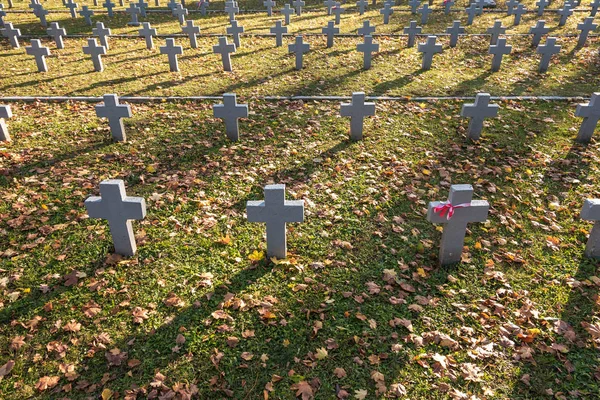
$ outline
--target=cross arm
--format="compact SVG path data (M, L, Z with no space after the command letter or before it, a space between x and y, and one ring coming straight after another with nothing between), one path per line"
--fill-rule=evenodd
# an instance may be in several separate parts
M249 222L265 222L267 213L264 201L248 201L246 208L247 218Z
M102 202L102 198L98 196L92 196L85 200L84 204L90 218L105 218L106 216L104 212L105 208Z
M285 202L284 211L284 215L281 216L283 221L288 222L304 222L304 200L289 200Z
M487 220L489 209L489 203L484 200L471 200L469 207L460 208L456 209L454 215L450 220L456 220L466 222L483 222ZM448 223L447 215L442 216L434 211L435 207L445 204L445 202L434 201L429 203L427 215L427 220L432 223Z
M587 220L595 221L600 220L600 199L586 199L580 214L582 219Z
M5 106L0 105L0 118L12 118L13 114L12 113L11 107L7 105Z
M124 207L125 217L128 219L140 220L146 218L146 206L145 199L140 197L128 197L130 196L124 198L124 202L123 207Z

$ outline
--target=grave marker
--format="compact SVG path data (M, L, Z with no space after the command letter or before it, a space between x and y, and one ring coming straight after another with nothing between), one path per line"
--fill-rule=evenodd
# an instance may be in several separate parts
M545 21L543 20L538 20L536 24L536 26L530 28L529 34L533 34L532 41L532 46L535 47L539 46L539 44L543 36L547 34L550 31L549 28L545 27Z
M235 93L225 93L223 96L223 104L217 104L213 105L213 111L214 117L219 118L224 120L227 137L232 141L239 141L239 126L238 122L239 118L248 118L249 113L247 104L237 104L237 98Z
M490 100L490 95L487 93L478 93L475 98L475 102L471 104L464 104L461 110L461 116L469 118L470 120L467 132L468 138L474 141L479 140L483 128L484 120L487 118L493 118L497 116L499 108L498 104L489 104Z
M40 39L31 39L31 46L26 46L26 53L29 55L33 55L35 58L38 70L38 72L48 72L48 68L46 62L45 57L50 55L50 50L46 47L42 47Z
M429 70L431 67L434 54L442 53L442 44L436 44L437 36L428 36L427 41L418 45L418 51L423 53L422 68L424 70Z
M477 3L471 3L465 10L468 16L467 25L472 25L474 18L479 12L479 7L475 4Z
M417 13L417 8L421 5L421 1L419 0L410 0L408 3L409 7L410 6L412 15Z
M282 46L282 42L283 34L287 33L288 31L287 27L282 25L282 20L277 20L276 23L275 27L270 28L270 33L275 35L276 39L276 47L280 47Z
M187 20L186 23L186 27L185 25L182 29L183 33L187 34L190 41L190 47L194 49L198 47L197 42L197 34L200 34L200 27L195 26L193 20Z
M48 26L46 16L48 15L49 11L44 8L41 4L37 4L37 6L34 10L34 15L35 15L40 19L40 23L43 27L47 27Z
M146 17L147 15L147 9L149 5L148 3L143 0L138 0L138 2L136 3L137 7L140 9L140 16L142 17Z
M236 1L231 1L226 3L225 10L228 14L230 23L235 20L235 15L239 12L239 8Z
M284 16L285 24L288 25L290 24L290 17L294 12L294 11L290 6L289 4L285 4L284 8L281 11L281 12Z
M335 24L338 25L340 24L341 20L341 15L345 10L345 9L341 7L341 3L340 2L336 2L336 4L334 8L332 10L335 16Z
M593 93L589 102L585 104L579 104L576 109L575 116L584 118L579 130L576 140L577 142L586 144L590 142L596 127L600 118L600 93Z
M394 11L392 7L389 3L384 4L384 8L380 10L380 14L382 14L384 18L383 21L384 24L389 24L389 19L393 12Z
M235 44L228 44L226 37L219 37L219 44L213 47L213 53L217 54L221 54L223 66L224 71L232 71L230 53L234 53L236 50Z
M515 7L519 4L519 1L515 0L508 0L510 1L506 1L505 3L507 7L507 15L509 16L513 15Z
M272 8L276 6L276 5L275 1L271 0L266 0L264 1L263 2L263 6L265 6L267 11L267 14L270 18L272 15Z
M104 3L101 5L107 9L108 18L109 17L113 18L112 17L114 16L113 8L114 10L115 4L116 3L112 3L110 0L106 0L105 3Z
M506 28L502 26L502 21L498 20L496 20L493 26L493 27L487 29L486 33L491 35L490 43L491 45L495 45L496 44L500 34L505 34L506 30Z
M298 35L295 39L295 44L288 44L288 53L295 53L295 57L296 61L295 66L296 70L301 70L303 66L303 53L310 51L310 45L306 43L303 43L303 35Z
M456 3L452 0L445 0L443 3L444 7L444 11L445 15L449 15L451 11L451 7Z
M10 43L13 48L20 48L19 42L18 39L21 35L21 33L19 29L13 28L13 24L9 22L5 22L4 27L3 29L0 29L0 33L5 37L8 38Z
M379 44L373 42L373 37L367 34L364 38L364 43L359 43L357 46L357 51L363 53L363 70L367 70L371 68L372 52L379 52Z
M85 20L88 26L92 26L93 24L91 17L94 15L94 11L89 9L88 6L83 6L81 10L79 13Z
M554 54L558 54L560 52L561 46L556 46L556 37L548 37L546 41L545 45L539 45L537 48L537 53L542 55L539 66L538 71L541 73L546 72L549 66L549 62Z
M516 26L520 25L521 20L521 16L527 12L527 10L523 4L518 4L513 11L514 19L514 25Z
M120 104L117 94L105 94L103 97L103 104L97 105L95 107L97 117L102 118L107 118L109 123L111 134L114 140L120 142L126 142L126 135L122 119L132 117L131 107L128 105Z
M98 46L95 38L89 38L87 47L84 46L83 49L84 54L90 55L93 62L94 68L96 72L102 72L104 68L102 62L101 55L106 55L106 48L103 46Z
M416 21L410 21L410 23L409 27L405 27L403 31L403 33L408 35L408 40L407 47L413 47L415 43L416 36L417 34L421 34L422 30L422 27L418 26Z
M66 36L66 31L64 28L60 28L59 23L57 22L52 22L47 30L47 34L54 39L57 49L64 49L63 35L64 36Z
M499 71L502 61L503 55L507 55L511 53L512 49L512 46L506 46L506 38L499 38L496 45L490 45L489 54L493 54L492 64L491 71L495 72Z
M592 0L590 4L591 8L591 11L590 16L594 17L597 13L598 9L600 6L600 0Z
M573 11L572 9L568 3L565 3L563 7L557 11L557 14L561 16L560 20L558 24L559 27L565 25L567 21L569 16L573 15Z
M586 17L584 22L577 25L577 29L581 31L580 36L579 34L578 40L577 47L583 47L588 37L590 31L594 31L599 26L596 24L594 24L594 17Z
M327 27L322 28L322 33L327 35L327 43L326 47L329 48L333 47L334 41L334 35L339 33L340 29L336 27L335 26L335 22L333 21L329 21Z
M359 15L364 15L364 13L368 5L368 2L365 0L360 0L356 2L356 6L358 7L359 11Z
M427 3L424 3L422 7L418 11L419 14L421 14L421 24L424 25L427 23L428 17L432 12L432 11Z
M182 26L185 22L185 18L188 14L188 9L183 7L180 3L172 12L174 16L178 18L180 26L181 24Z
M129 8L125 9L126 14L130 14L131 20L128 24L128 25L133 26L138 26L140 25L139 21L138 16L140 13L140 9L134 3L130 3Z
M166 38L166 45L160 47L160 54L166 54L168 57L170 69L171 72L179 72L178 60L177 55L183 54L183 47L175 44L175 40L172 38Z
M152 28L150 23L148 22L143 22L142 27L138 32L140 36L145 38L145 41L147 49L150 50L154 49L154 46L153 37L157 35L157 30L154 28Z
M5 141L7 142L11 140L7 125L5 120L13 117L12 112L10 105L0 105L0 141Z
M332 13L332 9L335 5L336 1L334 0L325 0L324 3L325 7L326 5L328 15L331 15Z
M595 222L590 233L586 244L586 248L584 253L587 258L600 258L600 199L587 199L584 203L580 215L583 220L591 221Z
M370 23L371 22L367 20L363 22L363 26L357 30L357 34L363 36L370 35L375 32L375 26L371 26Z
M233 36L233 40L237 50L241 47L240 43L240 36L239 34L244 32L244 28L240 26L238 26L238 22L235 20L233 20L230 27L226 28L227 33L232 35Z
M305 6L305 2L302 0L293 0L293 4L295 8L297 17L298 16L301 16L302 11L302 7Z
M449 46L452 47L456 47L459 37L459 35L465 33L465 28L464 28L460 26L460 22L461 21L458 20L454 21L452 26L446 29L446 33L450 33L450 39Z
M551 3L547 0L537 0L539 1L534 4L537 6L537 14L538 16L542 16L545 10L545 8Z
M4 10L4 5L0 3L0 28L4 27L4 18L6 17L6 13Z
M75 18L77 17L76 12L77 7L78 9L78 5L71 0L68 0L68 1L65 5L70 11L71 18Z
M365 92L353 92L351 103L342 103L340 112L342 117L351 117L350 128L350 139L353 141L357 141L362 140L363 136L364 120L365 116L374 116L376 111L375 103L365 103Z

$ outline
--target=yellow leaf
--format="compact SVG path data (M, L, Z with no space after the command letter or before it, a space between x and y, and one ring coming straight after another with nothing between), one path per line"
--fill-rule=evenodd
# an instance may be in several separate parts
M432 172L427 169L423 169L422 172L423 174L429 176L431 173Z
M316 352L315 356L318 360L322 360L326 358L327 358L328 354L327 350L324 348L320 348L316 350Z
M230 245L231 243L231 239L229 235L227 234L226 236L222 237L219 238L218 243L225 245Z
M481 243L480 242L476 242L474 246L475 249L481 249L482 247Z
M101 394L102 400L107 400L111 398L113 394L112 390L105 388L102 392Z
M288 339L284 339L283 341L283 345L284 347L288 347L290 345L290 341Z
M148 173L152 173L156 172L156 170L153 165L148 165L146 168L146 170Z
M427 277L427 275L424 269L420 267L417 269L417 273L420 277L425 278Z
M264 258L264 254L262 251L260 252L256 250L253 250L255 251L248 256L249 260L254 261L259 261L263 259Z

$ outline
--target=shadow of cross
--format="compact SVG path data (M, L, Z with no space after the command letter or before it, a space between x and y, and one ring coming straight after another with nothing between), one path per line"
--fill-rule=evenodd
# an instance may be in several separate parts
M421 34L422 30L422 27L418 26L416 21L410 21L410 22L409 26L404 28L403 33L408 35L408 40L407 47L413 47L415 43L416 36L417 34Z
M100 197L93 196L86 199L84 203L90 218L100 218L108 221L112 239L116 253L126 256L134 256L137 249L131 221L144 219L146 215L146 207L145 200L140 197L132 197L126 196L125 186L123 180L106 180L100 183Z
M192 20L187 20L186 23L186 27L185 25L182 29L183 34L187 34L190 41L190 47L194 49L198 47L197 42L197 37L196 35L200 33L200 27L194 25L194 21Z
M183 54L183 47L175 44L175 38L166 38L166 45L160 47L160 53L168 55L169 64L171 72L179 72L179 68L177 55Z
M10 105L0 105L0 141L7 142L11 140L8 129L5 119L12 118L12 111Z
M357 44L357 51L363 53L363 70L367 70L371 68L372 52L379 52L379 44L373 42L373 37L367 34L364 38L364 43Z
M37 67L39 72L47 72L48 68L46 62L45 57L50 55L50 50L46 47L42 47L40 39L31 39L31 46L26 46L26 53L35 57Z
M284 259L287 255L286 223L304 221L304 200L285 200L285 184L277 184L275 185L267 185L264 189L265 201L248 201L246 206L247 218L249 222L259 222L266 223L267 253L268 258L275 257L279 259Z
M427 70L431 69L433 57L435 54L442 53L442 44L436 44L437 36L428 36L426 43L420 43L418 47L419 52L423 53L422 68L423 70Z
M16 49L20 48L20 47L18 39L21 35L21 33L19 29L15 28L13 28L13 24L9 22L6 22L3 29L0 29L0 33L5 37L8 38L10 43L12 47Z
M96 114L99 118L107 118L109 122L109 125L113 139L120 142L126 142L126 136L123 123L122 118L131 118L132 114L131 107L128 105L119 104L118 96L115 94L105 94L103 97L104 104L97 105L95 106Z
M590 31L594 31L598 26L597 24L594 24L594 17L587 17L583 22L577 25L577 29L581 31L580 36L579 34L578 40L577 47L583 47L588 37Z
M350 139L353 141L357 141L362 140L363 136L364 117L369 116L374 116L376 111L375 103L365 103L365 92L355 92L352 96L352 103L342 103L341 106L340 113L342 117L351 117L350 130Z
M64 49L64 45L63 36L66 36L66 31L65 29L60 27L58 22L52 22L47 30L47 34L54 39L55 43L57 49Z
M577 142L586 144L590 142L597 124L600 119L600 94L599 92L593 93L589 103L585 104L579 104L576 109L575 116L584 118L579 130L576 140Z
M502 60L504 55L510 54L512 50L512 46L506 44L506 38L499 38L496 45L490 45L489 54L493 54L492 64L491 67L491 71L495 72L499 71L501 66Z
M224 120L225 124L227 137L232 141L239 141L239 129L238 118L248 118L249 113L247 104L237 104L237 98L235 93L225 93L223 96L223 104L217 104L213 105L213 114L216 118L220 118Z
M430 202L428 207L427 220L432 223L438 223L445 224L442 235L439 254L439 261L440 265L447 265L460 262L468 223L475 222L486 222L489 209L489 203L484 200L472 200L473 194L473 187L469 184L451 185L449 196L447 202Z
M277 20L275 26L269 29L271 34L275 34L276 42L276 47L280 47L282 46L282 42L283 34L288 32L288 30L287 26L282 26L282 24L281 20Z
M288 53L295 53L295 70L301 70L303 66L303 53L310 51L310 45L306 43L303 43L303 35L298 35L295 39L295 44L288 44Z
M230 54L236 52L236 48L235 44L229 44L227 41L227 37L219 37L219 42L217 46L213 46L213 53L217 54L221 54L222 62L224 71L232 71L231 61Z
M454 20L452 26L446 29L446 33L450 34L450 38L449 45L451 47L456 47L457 43L458 43L459 35L465 33L465 28L461 27L460 25L460 21L458 20Z
M103 22L96 22L96 27L92 29L92 33L94 36L98 36L100 40L100 44L106 48L107 51L109 48L109 43L108 39L111 34L111 32L110 28L105 27Z
M496 117L500 106L496 104L489 104L490 100L490 94L486 93L477 93L474 103L464 104L461 110L461 116L470 118L470 120L467 135L470 139L476 141L480 138L485 118L489 118Z
M600 199L587 199L584 203L580 215L583 220L591 221L595 222L589 236L586 246L585 252L585 256L591 258L600 258Z
M561 49L561 46L556 46L556 37L548 37L545 44L538 46L536 52L542 55L539 65L538 71L541 73L546 72L548 69L550 61L553 55L559 53Z
M102 72L104 68L102 62L101 55L106 55L106 48L103 46L99 46L95 38L89 38L87 47L84 46L83 49L84 54L90 55L93 62L94 68L96 72Z
M533 35L532 40L532 47L536 47L540 45L539 44L543 36L549 33L550 29L545 26L545 21L543 20L538 20L535 26L531 27L528 33Z

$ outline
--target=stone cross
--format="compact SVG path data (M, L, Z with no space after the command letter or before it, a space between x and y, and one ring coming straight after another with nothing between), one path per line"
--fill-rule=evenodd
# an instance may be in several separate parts
M368 2L365 0L360 0L356 2L356 6L358 7L359 11L359 15L363 15L368 5Z
M295 57L296 61L295 66L296 70L301 70L303 66L303 53L310 51L310 45L306 43L303 43L303 35L298 35L295 39L295 44L288 44L288 53L295 53Z
M373 42L373 37L367 34L364 38L364 43L359 43L357 46L357 51L363 53L363 70L367 70L371 68L372 52L379 52L379 44Z
M380 14L382 14L384 18L383 21L384 24L388 24L390 16L393 14L393 10L392 6L388 3L387 2L384 6L384 8L380 10Z
M451 7L456 3L452 0L447 0L443 2L444 7L444 11L445 15L449 15L451 11Z
M423 53L422 68L424 70L429 70L431 67L434 54L442 53L442 44L436 44L437 36L428 36L426 42L418 44L418 51Z
M502 21L498 20L496 20L493 26L493 27L487 29L486 33L491 35L490 44L494 46L497 42L498 38L500 34L505 34L506 30L506 28L502 26Z
M336 4L332 11L335 15L335 24L338 25L340 24L341 20L341 15L345 10L345 9L341 7L341 3L340 2L336 2Z
M583 220L591 221L595 222L587 240L585 252L585 256L589 258L600 258L600 199L587 199L584 203L580 215Z
M534 4L538 7L537 10L537 14L538 16L542 16L545 10L546 6L547 6L551 3L547 0L537 0L539 1Z
M282 42L283 34L288 32L287 26L283 26L281 20L277 20L276 23L275 27L270 28L270 32L271 34L275 34L276 42L276 47L280 47L282 46Z
M183 47L175 44L174 38L166 38L166 45L160 47L160 53L168 55L168 58L171 72L179 72L178 60L177 55L183 54Z
M219 43L217 46L213 46L213 53L217 54L221 54L224 71L232 71L231 63L230 54L236 52L236 48L235 44L228 44L226 37L219 37Z
M455 20L452 26L446 29L446 33L450 33L450 39L449 46L452 47L456 47L458 41L459 35L465 33L465 28L461 27L460 24L460 20Z
M76 12L76 10L78 7L77 3L74 3L73 0L68 0L68 1L65 5L70 11L71 18L75 18L77 17Z
M237 20L233 20L232 22L231 20L231 26L226 28L226 30L227 34L231 34L233 37L233 41L237 49L241 48L240 41L240 33L244 33L244 29L242 26L238 26L238 24Z
M20 48L19 42L18 39L21 35L21 33L19 29L13 28L13 24L9 22L6 22L3 29L0 29L0 32L3 36L8 38L12 47L15 48Z
M421 1L419 0L410 0L408 3L409 7L410 6L412 15L417 13L417 8L421 5Z
M79 13L85 20L88 26L92 26L93 24L91 17L94 15L94 11L89 9L88 6L83 6L81 10Z
M464 117L470 118L467 135L470 139L476 141L480 138L485 118L492 118L497 116L499 108L498 104L489 104L490 100L490 95L487 93L478 93L475 98L475 102L471 104L464 104L461 110L461 116Z
M269 17L272 16L272 8L276 6L276 5L275 1L271 0L266 0L264 1L263 2L263 6L265 6L267 10L267 14Z
M415 43L416 36L417 34L421 34L422 30L422 27L418 26L416 21L410 21L410 23L409 27L405 27L403 31L403 33L408 35L408 40L407 47L413 47Z
M340 29L336 27L335 26L335 22L333 21L329 21L327 27L322 28L322 33L327 35L327 43L326 47L329 48L333 47L334 41L334 35L339 33Z
M186 22L186 26L182 27L182 32L188 35L190 42L190 47L192 48L196 48L198 47L197 42L197 37L196 35L200 33L200 27L195 26L193 20L187 20Z
M365 35L370 35L375 32L375 26L371 26L369 21L368 20L363 22L363 26L357 30L358 35L367 36Z
M281 11L281 12L284 16L285 20L285 24L288 25L290 24L290 17L294 12L290 5L286 3L284 7Z
M489 0L476 0L476 3L478 7L478 11L477 15L483 15L483 11L486 4L489 4Z
M529 33L533 35L532 40L532 46L536 48L539 44L543 36L547 34L550 30L549 28L545 27L545 21L543 20L538 20L536 26L530 28L530 29Z
M188 14L188 9L183 7L181 4L178 4L176 8L172 11L173 15L178 18L180 26L181 24L182 26L185 22L185 18Z
M12 113L10 105L0 105L0 141L5 141L7 142L11 140L9 133L8 128L6 124L5 119L12 118Z
M157 35L157 30L154 28L152 28L150 23L148 22L143 22L142 27L138 32L140 36L145 38L145 42L148 50L150 50L154 49L154 46L153 37Z
M365 92L353 92L351 103L345 103L341 104L341 117L351 117L350 128L350 139L353 141L357 141L362 140L363 136L364 118L367 116L374 116L376 111L375 107L375 103L365 103Z
M130 14L131 18L131 21L127 23L129 24L127 25L134 26L138 26L140 25L138 17L139 13L140 15L140 10L135 3L130 3L129 8L125 9L126 13Z
M100 191L101 197L92 196L85 200L85 206L90 218L99 218L108 220L111 235L115 249L115 253L126 256L134 256L137 250L131 220L141 220L145 218L146 214L146 207L145 200L140 197L131 197L126 195L124 180L106 180L100 183Z
M168 9L171 11L179 4L178 0L169 0L169 2L167 4Z
M57 22L52 22L47 30L47 34L54 39L57 49L64 49L64 45L63 38L66 34L66 30L64 28L60 28L59 23Z
M516 26L520 24L521 20L521 16L527 12L526 8L523 4L519 4L514 8L513 12L514 18L514 25Z
M304 200L294 201L285 200L285 185L281 184L265 186L264 191L265 201L248 201L246 209L248 221L266 223L267 257L274 257L278 259L284 259L287 255L286 230L286 223L304 221Z
M98 72L102 72L104 68L102 62L101 55L106 55L106 48L103 46L98 46L95 38L89 38L87 47L84 46L83 49L84 54L91 55L95 71Z
M546 41L545 45L539 45L537 48L537 53L542 55L538 69L540 73L546 72L549 66L549 63L553 55L559 53L561 49L561 46L556 46L556 37L548 37Z
M48 26L46 16L48 15L49 11L44 8L41 4L36 4L36 8L34 8L34 15L35 15L40 19L40 23L43 27L47 27Z
M430 202L428 207L427 220L433 223L440 223L445 224L442 235L439 254L439 259L440 265L447 265L460 262L464 245L464 241L467 229L467 224L473 222L486 222L489 209L489 202L481 200L472 200L473 194L473 188L470 184L451 185L449 196L447 202ZM452 216L448 215L452 210Z
M510 1L506 1L505 3L507 7L507 15L509 16L513 15L515 7L519 4L519 1L517 0L508 0Z
M6 17L6 12L4 10L4 5L0 3L0 28L4 27L4 17Z
M575 116L584 118L579 130L576 141L580 143L589 143L592 137L599 120L600 120L600 93L593 93L589 103L585 104L579 104L576 109Z
M468 16L467 25L472 25L474 18L478 13L479 11L479 7L475 4L477 3L471 3L470 6L465 9L465 13L466 12Z
M106 0L105 3L104 3L101 5L107 9L108 18L109 17L111 17L111 19L114 15L113 8L115 7L115 3L113 3L109 0Z
M95 106L96 114L99 118L107 118L109 123L111 134L114 140L120 142L126 142L126 136L122 119L132 117L131 106L120 104L116 94L105 94L103 97L104 103L100 105Z
M590 4L591 8L591 11L590 16L594 17L596 14L600 5L600 0L592 0Z
M421 15L421 24L425 25L427 23L428 17L433 11L430 9L428 4L426 3L424 3L422 7L418 11Z
M503 55L507 55L511 53L512 49L512 46L506 46L506 38L499 38L496 45L490 45L489 54L493 54L492 64L491 69L492 72L495 72L499 71L502 61Z
M223 96L223 104L217 104L213 105L213 113L214 117L224 119L227 137L232 141L239 141L239 129L238 118L248 118L249 113L247 104L237 104L237 98L235 93L225 93Z
M598 26L597 24L594 24L594 17L586 17L584 22L577 25L577 29L581 31L580 36L579 34L578 40L577 47L583 47L588 37L590 31L594 31Z
M573 11L571 7L566 3L565 4L561 10L560 8L557 12L561 17L558 24L559 27L565 25L569 16L573 15Z
M227 12L229 16L229 20L231 23L234 19L235 21L235 16L239 11L239 7L237 6L237 2L233 1L226 3L225 10L226 14Z
M140 16L142 17L146 17L147 15L147 11L146 11L149 5L146 1L145 3L144 0L138 0L138 1L136 4L140 10Z
M92 28L92 33L94 36L98 36L100 40L100 44L106 48L108 51L109 47L109 43L108 39L111 34L111 32L110 28L106 28L102 22L97 22L96 24L96 28Z
M334 0L325 0L324 3L324 4L327 9L327 14L330 15L332 14L332 9L335 5L336 1Z
M200 0L199 4L202 17L207 15L207 9L209 6L209 2L206 0Z
M50 50L46 47L42 47L40 39L31 39L31 46L26 46L26 53L29 55L33 55L35 58L38 70L38 72L48 72L48 68L46 62L45 57L50 55Z
M302 11L302 7L306 4L305 3L303 0L294 0L293 2L294 8L295 6L296 14L297 16L301 16Z

